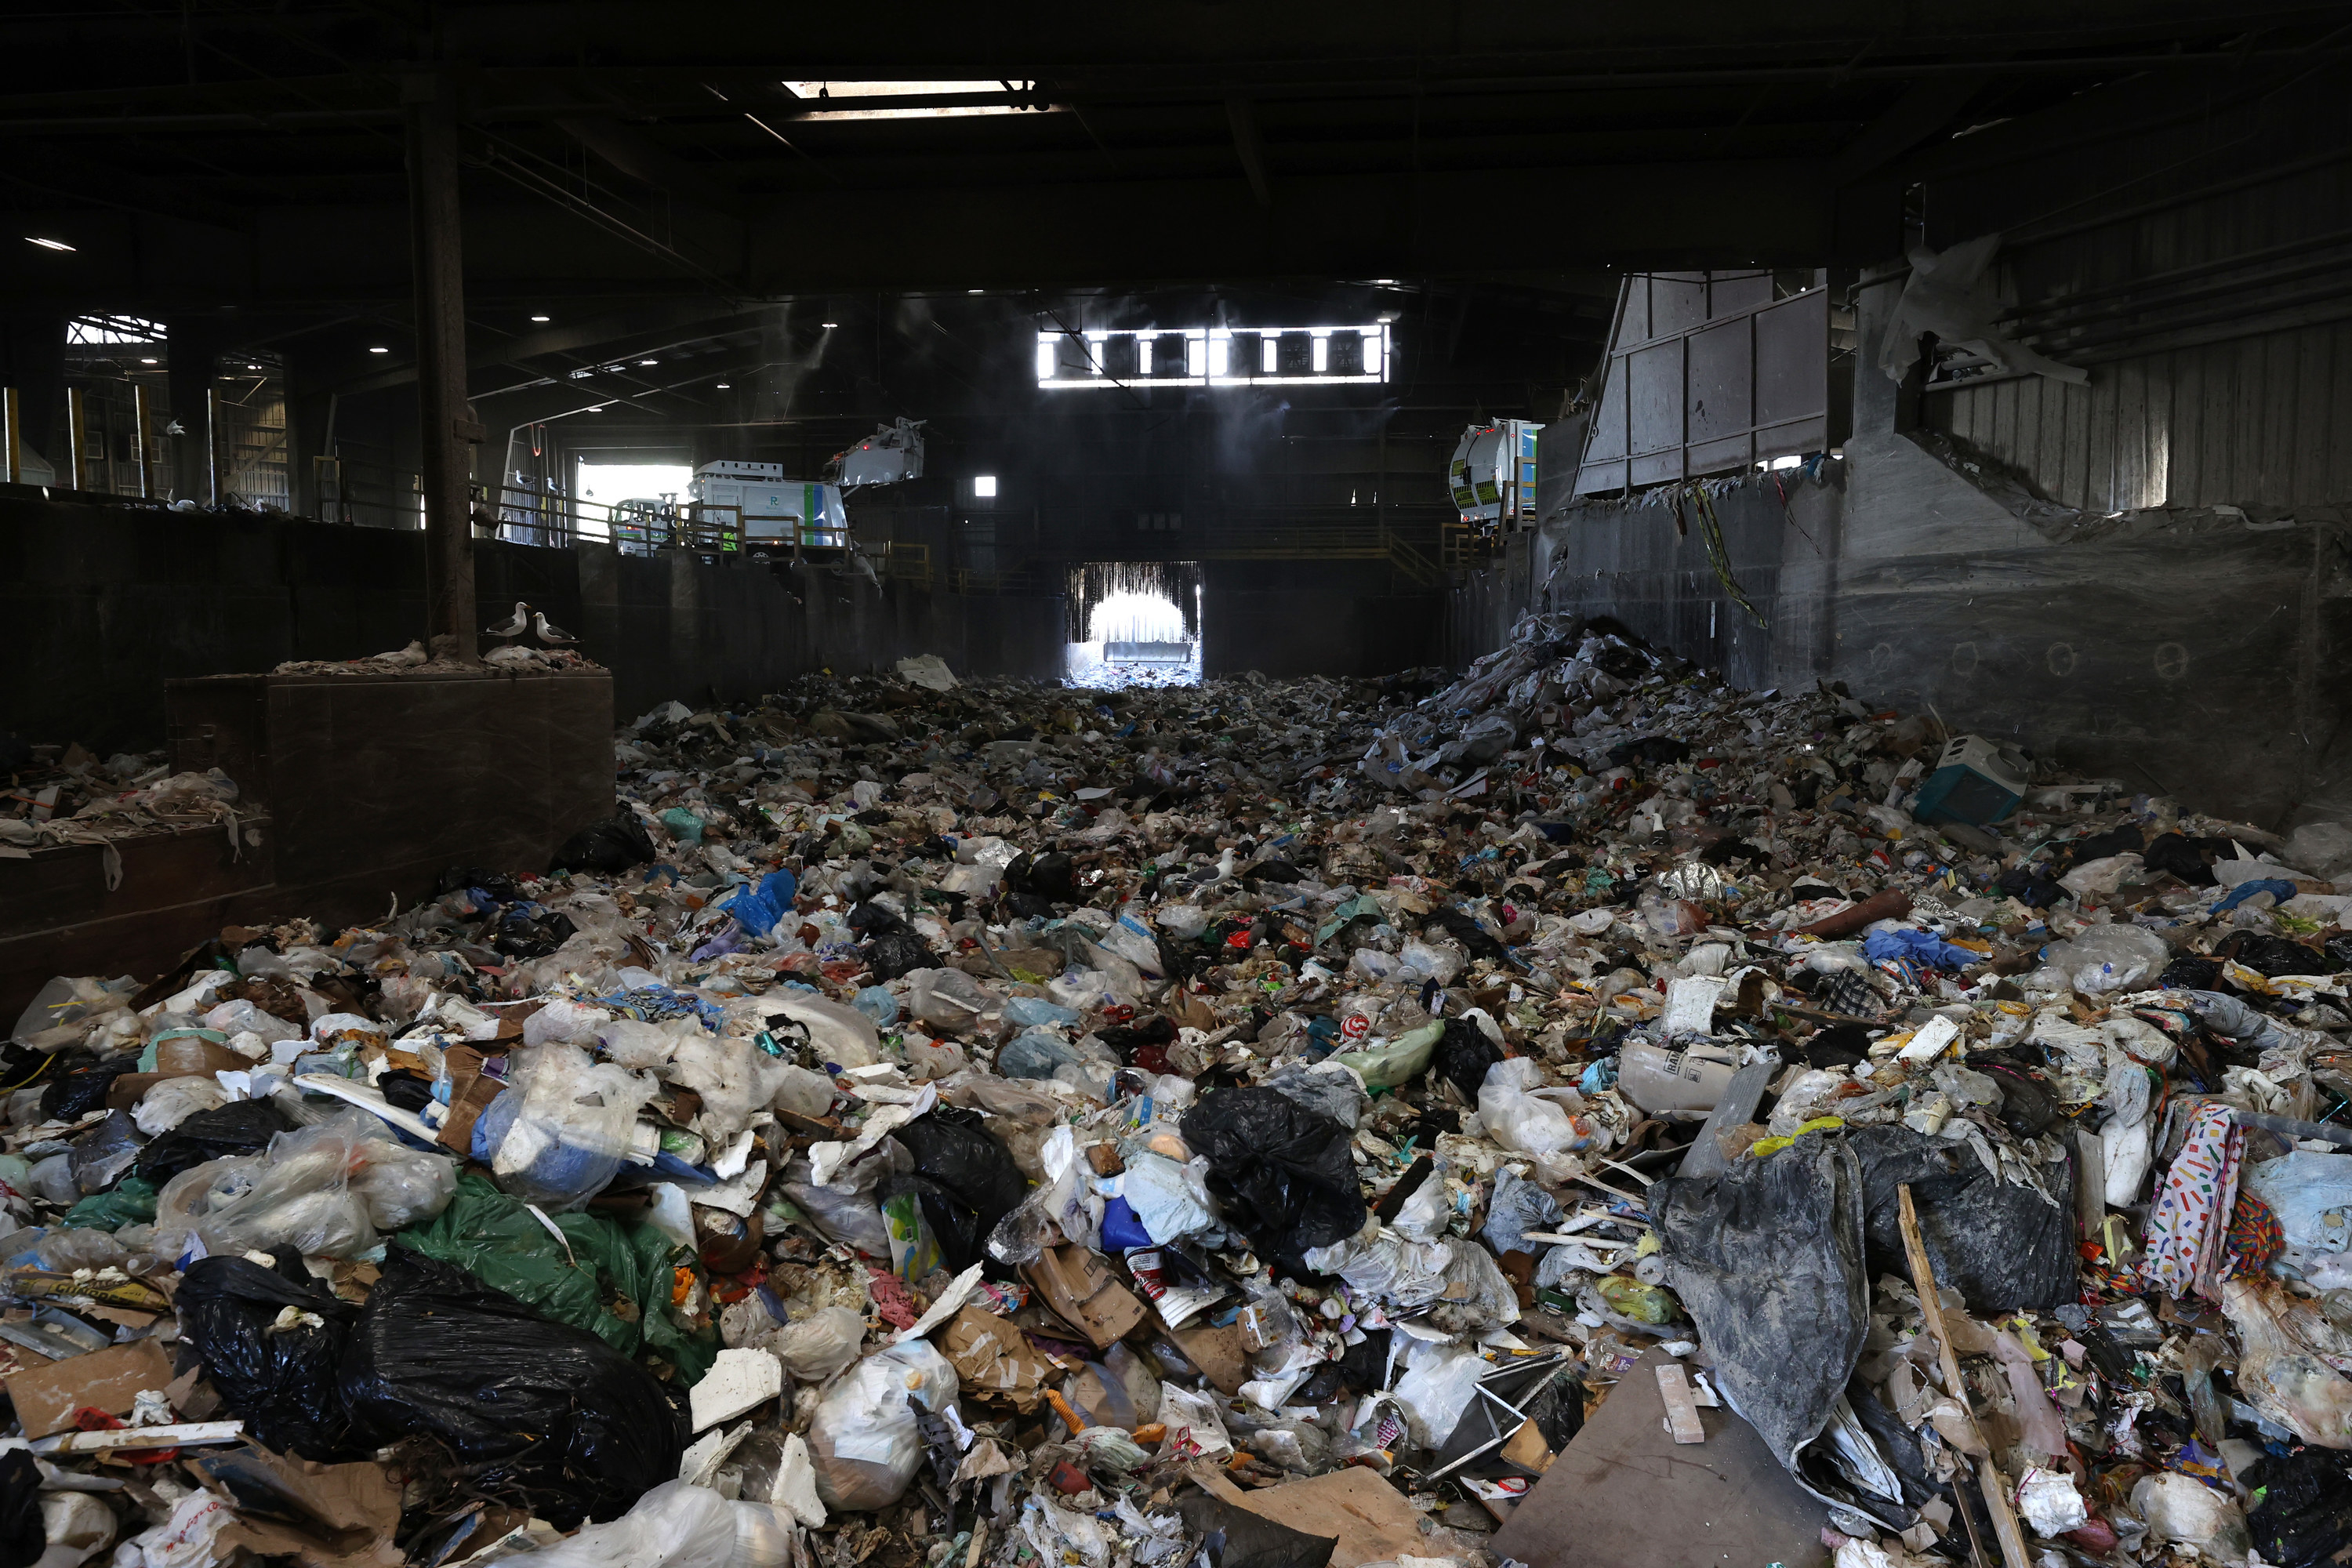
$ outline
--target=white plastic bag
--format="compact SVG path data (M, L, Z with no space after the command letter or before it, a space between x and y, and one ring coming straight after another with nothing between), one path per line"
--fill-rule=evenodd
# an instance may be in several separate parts
M799 1318L772 1331L763 1347L778 1358L791 1376L803 1383L823 1383L856 1362L866 1327L863 1316L849 1308L837 1306L824 1308Z
M185 1076L163 1079L149 1088L133 1110L131 1117L142 1133L150 1137L159 1136L195 1112L217 1108L228 1102L227 1094L212 1077Z
M925 1448L912 1406L917 1404L936 1414L953 1402L961 1386L951 1364L926 1340L896 1344L864 1359L824 1390L806 1434L820 1497L828 1508L856 1511L884 1508L900 1497L921 1464Z
M710 1489L674 1479L646 1492L625 1515L606 1523L587 1525L572 1536L538 1551L499 1556L495 1562L529 1563L530 1568L784 1568L792 1560L789 1542L793 1522L790 1513L765 1504L731 1501Z
M1603 1134L1592 1124L1580 1121L1570 1110L1582 1110L1581 1098L1571 1089L1544 1089L1541 1068L1532 1058L1516 1058L1496 1062L1489 1069L1478 1094L1479 1117L1487 1135L1504 1147L1538 1159L1539 1174L1553 1176L1546 1163L1553 1165L1577 1152L1603 1145Z
M476 1124L475 1154L488 1159L494 1182L507 1194L553 1210L580 1209L609 1183L632 1144L637 1111L660 1087L654 1078L634 1074L613 1063L593 1063L578 1046L552 1042L520 1052L508 1086Z

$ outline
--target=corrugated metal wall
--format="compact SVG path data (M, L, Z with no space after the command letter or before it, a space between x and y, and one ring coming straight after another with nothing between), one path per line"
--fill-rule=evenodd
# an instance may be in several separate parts
M1924 423L2018 471L2047 500L2095 511L2228 504L2289 508L2352 500L2352 162L2339 114L2312 125L2306 103L2217 119L2070 155L2063 183L2021 195L1992 178L1929 183L1927 197L1937 247L1995 229L2007 230L1997 269L2012 331L2053 358L2090 369L2087 387L2028 376L1924 395Z

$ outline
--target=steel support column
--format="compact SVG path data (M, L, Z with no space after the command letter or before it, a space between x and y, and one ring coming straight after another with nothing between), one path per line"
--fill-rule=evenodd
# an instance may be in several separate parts
M469 488L471 441L479 439L467 403L462 260L454 86L446 77L415 75L403 79L417 348L420 458L426 530L428 647L436 656L472 662L478 656Z

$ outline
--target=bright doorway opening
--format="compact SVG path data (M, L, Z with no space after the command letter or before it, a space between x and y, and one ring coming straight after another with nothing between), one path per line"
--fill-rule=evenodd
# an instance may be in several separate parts
M656 501L667 497L680 504L688 500L692 468L685 464L645 464L594 462L583 458L577 465L577 499L590 504L582 521L582 537L608 538L604 509L629 500Z
M1195 563L1094 563L1071 571L1071 637L1066 651L1066 673L1072 685L1099 689L1197 685L1202 669L1200 626L1201 584Z

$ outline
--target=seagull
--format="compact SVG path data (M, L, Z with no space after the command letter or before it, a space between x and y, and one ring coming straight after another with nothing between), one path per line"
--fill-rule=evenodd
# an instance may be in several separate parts
M551 624L543 612L534 612L533 622L537 637L542 644L562 645L576 643L579 639Z
M483 628L483 636L508 638L520 637L529 628L530 622L530 608L526 602L517 601L512 616L509 620L499 625Z

